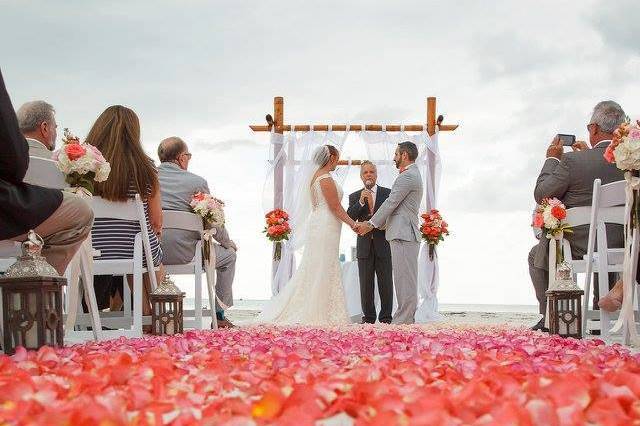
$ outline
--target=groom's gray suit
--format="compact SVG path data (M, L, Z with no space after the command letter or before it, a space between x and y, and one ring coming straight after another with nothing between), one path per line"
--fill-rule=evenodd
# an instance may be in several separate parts
M417 305L417 261L421 237L419 229L419 209L423 191L422 179L416 164L411 164L398 176L393 185L389 196L369 221L376 228L386 228L386 238L389 242L391 249L393 277L398 306L392 321L395 324L413 324Z

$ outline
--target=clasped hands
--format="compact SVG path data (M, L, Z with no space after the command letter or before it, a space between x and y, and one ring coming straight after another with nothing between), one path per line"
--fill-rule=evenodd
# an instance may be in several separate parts
M375 228L368 222L360 222L356 221L353 226L352 228L357 234L361 236L365 235Z

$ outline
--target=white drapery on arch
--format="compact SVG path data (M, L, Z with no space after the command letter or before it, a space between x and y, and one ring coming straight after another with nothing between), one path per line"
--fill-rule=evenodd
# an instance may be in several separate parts
M341 151L349 132L321 132L317 131L299 132L292 131L284 135L272 133L271 138L272 148L281 143L282 147L279 154L271 164L263 193L263 206L266 212L273 208L273 177L278 164L284 162L284 179L283 208L290 216L290 224L297 217L298 189L302 179L302 164L310 162L314 151L317 147L327 144L332 145ZM274 266L275 272L272 282L272 294L276 295L286 285L296 268L295 251L301 247L302 241L296 233L296 229L292 229L289 240L284 242L281 255L281 260L276 262ZM349 170L339 171L333 173L334 177L339 184L343 182ZM270 200L266 199L270 194Z
M427 132L378 132L362 131L357 133L365 145L368 159L378 166L378 184L391 188L398 173L392 158L399 142L410 141L415 143L419 150L419 156L416 162L424 181L424 194L420 211L424 212L437 207L437 193L441 171L441 165L438 147L438 132L430 137ZM315 148L324 144L334 145L341 151L350 132L326 132L310 131L308 132L290 132L285 135L272 133L271 138L272 147L282 144L281 152L270 165L270 169L263 193L263 204L265 211L272 210L273 203L273 175L279 163L284 163L284 208L292 218L296 215L296 190L301 178L301 164L310 161ZM421 247L418 262L418 308L415 316L416 322L436 321L442 318L438 312L437 291L439 283L439 274L436 254L432 262L428 256L428 247L424 242ZM272 282L272 294L276 294L286 285L296 268L295 252L300 246L300 241L296 241L296 230L293 228L290 240L283 245L281 261L275 263L275 273ZM349 167L341 167L333 174L339 184L343 183L349 171Z

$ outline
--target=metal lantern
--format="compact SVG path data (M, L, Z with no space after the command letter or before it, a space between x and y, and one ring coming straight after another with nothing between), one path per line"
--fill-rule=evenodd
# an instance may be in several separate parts
M66 279L60 277L52 266L47 263L41 252L44 240L33 231L29 231L28 240L22 243L22 254L15 263L11 265L0 282L2 293L4 351L8 354L13 354L17 346L22 346L28 349L37 349L46 345L63 347L62 286L66 285Z
M549 332L564 337L582 338L582 297L584 293L577 285L573 279L573 273L570 265L566 262L562 262L557 266L555 280L551 288L546 291L549 316Z
M156 335L169 335L178 334L183 332L183 301L185 294L173 282L167 274L161 283L150 295L150 299L152 306L152 332Z

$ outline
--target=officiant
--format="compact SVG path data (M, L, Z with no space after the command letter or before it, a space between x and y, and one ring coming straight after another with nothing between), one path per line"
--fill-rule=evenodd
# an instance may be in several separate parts
M390 244L386 239L384 230L375 229L364 236L357 236L357 254L363 323L376 323L376 309L374 301L375 282L373 277L377 277L378 291L380 298L380 310L378 318L381 323L391 323L392 318L393 296L392 267ZM377 167L369 161L362 161L360 176L365 187L349 195L349 206L347 212L352 219L363 222L369 220L390 194L390 189L377 185Z

